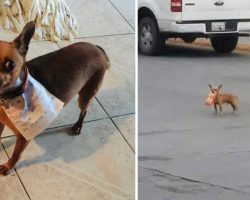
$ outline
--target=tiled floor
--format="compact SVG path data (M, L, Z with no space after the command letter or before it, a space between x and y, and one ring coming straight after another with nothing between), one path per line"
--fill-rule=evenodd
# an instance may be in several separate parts
M80 25L79 36L72 42L85 41L102 46L110 57L112 67L107 73L101 90L92 104L86 117L82 134L74 137L67 135L69 128L77 119L79 112L75 97L71 102L60 114L60 115L46 131L40 135L29 145L15 169L7 176L0 176L0 200L29 199L35 200L66 199L78 200L86 199L91 200L134 199L135 186L134 182L135 170L135 131L134 127L135 121L134 87L135 81L134 68L135 64L134 51L134 1L108 0L95 0L91 1L83 0L68 0L70 8L77 18ZM32 41L28 55L27 60L71 44L63 41L58 44L46 41ZM5 162L13 150L15 138L9 129L5 129L1 140L0 151L0 163ZM0 34L0 40L12 40L17 34L1 29Z

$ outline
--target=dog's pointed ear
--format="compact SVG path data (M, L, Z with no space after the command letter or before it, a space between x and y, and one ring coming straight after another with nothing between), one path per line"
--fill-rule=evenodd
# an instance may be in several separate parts
M25 56L27 54L30 41L34 34L35 30L35 25L34 21L30 21L32 22L27 23L24 27L21 33L13 42L16 48L21 55Z
M222 85L219 85L218 88L219 91L222 87Z
M212 89L212 85L210 84L207 85L211 88L209 89Z

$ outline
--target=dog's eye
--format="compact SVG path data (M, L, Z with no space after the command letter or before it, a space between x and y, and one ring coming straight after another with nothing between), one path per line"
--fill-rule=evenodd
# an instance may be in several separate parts
M12 71L16 66L16 64L11 60L7 60L5 64L5 70L8 72Z

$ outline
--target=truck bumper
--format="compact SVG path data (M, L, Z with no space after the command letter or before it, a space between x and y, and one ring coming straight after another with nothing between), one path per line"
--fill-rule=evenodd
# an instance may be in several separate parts
M193 33L205 35L209 35L226 34L237 34L241 35L241 34L246 36L249 35L250 31L250 18L248 22L248 20L242 21L232 21L236 24L234 30L222 31L218 32L212 31L208 31L208 25L211 24L211 21L194 21L176 22L163 20L159 20L159 24L160 32L171 33L178 33L182 34L186 33L189 34Z

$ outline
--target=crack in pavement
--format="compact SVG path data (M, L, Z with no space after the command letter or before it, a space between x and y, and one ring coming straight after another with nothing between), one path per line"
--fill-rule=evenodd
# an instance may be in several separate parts
M139 132L138 135L141 136L155 135L160 134L176 133L187 132L192 132L196 130L194 129L187 129L173 130L167 129L169 130L159 130L155 131L143 132Z
M206 182L195 180L188 178L183 177L175 175L156 169L144 167L141 167L146 170L147 170L161 174L174 177L177 178L187 181L195 183L205 184L211 186L216 187L230 191L238 192L244 194L250 194L249 192L247 192L240 190L224 186L210 183L208 182Z
M120 10L121 9L117 9L119 8L110 0L108 0L113 7L120 15L126 22L130 27L130 29L131 27L134 32L135 29L130 23L128 20Z
M250 150L240 150L238 151L233 151L223 152L209 153L205 153L197 155L193 153L190 155L183 156L179 157L172 157L154 156L148 156L146 155L142 156L138 155L138 160L139 162L156 161L173 161L186 159L191 158L198 158L206 156L207 157L212 157L225 154L231 154L246 153L250 153Z
M172 158L166 157L156 156L138 156L138 161L168 161L174 159Z

